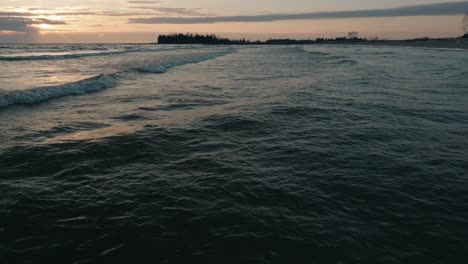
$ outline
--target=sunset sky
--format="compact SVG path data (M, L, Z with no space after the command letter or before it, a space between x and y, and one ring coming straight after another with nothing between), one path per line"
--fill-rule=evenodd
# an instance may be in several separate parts
M463 14L468 10L468 1L459 2L438 0L295 0L288 1L280 0L153 0L140 1L122 0L0 0L0 42L154 42L157 33L183 32L214 33L229 37L246 37L252 39L274 37L308 38L341 36L350 31L358 31L363 36L377 36L389 39L420 37L453 37L462 34L461 23Z

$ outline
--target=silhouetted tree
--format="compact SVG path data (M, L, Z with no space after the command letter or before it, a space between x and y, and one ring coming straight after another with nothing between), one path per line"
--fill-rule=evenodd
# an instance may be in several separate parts
M348 38L351 39L358 39L359 33L357 32L349 32L348 34Z
M209 35L204 35L188 33L186 34L180 34L162 35L158 36L158 43L161 44L250 44L250 41L243 39L235 40L231 40L226 38L222 38L218 36L213 34Z
M299 45L306 44L327 43L325 42L334 43L340 43L355 42L366 41L369 39L359 38L358 32L351 32L347 35L350 37L324 38L317 38L316 40L306 39L297 40L291 39L269 39L265 41L251 41L244 39L239 39L233 40L226 38L222 38L214 34L208 35L193 34L191 33L182 34L158 35L158 44L188 44L225 45L287 45L292 44ZM375 38L371 38L371 40L379 40L376 36Z
M462 21L462 28L465 34L468 34L468 11L467 11L464 16L463 20Z

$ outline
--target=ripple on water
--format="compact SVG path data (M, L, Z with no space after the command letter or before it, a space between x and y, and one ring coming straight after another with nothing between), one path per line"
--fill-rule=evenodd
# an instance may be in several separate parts
M326 47L310 46L310 55L299 48L272 47L242 48L234 55L172 69L162 74L140 76L102 93L83 95L26 107L19 106L0 113L2 136L13 141L0 149L0 262L81 263L133 262L136 258L163 263L464 263L468 250L466 244L468 211L466 118L464 79L456 78L447 83L424 72L425 67L466 63L462 53L441 52L427 57L427 50L387 48L381 51L364 47ZM139 58L136 53L126 59L131 61ZM447 68L453 74L461 69Z

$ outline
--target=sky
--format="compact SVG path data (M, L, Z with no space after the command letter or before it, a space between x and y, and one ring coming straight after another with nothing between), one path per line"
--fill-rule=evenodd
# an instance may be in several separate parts
M454 37L463 34L461 23L464 12L468 12L468 1L444 0L285 0L121 0L0 0L0 42L99 42L103 43L120 42L132 43L139 42L145 43L155 41L157 34L180 32L212 33L231 38L244 37L251 39L284 38L307 38L344 36L351 31L359 32L362 37L377 37L385 39L400 39L422 37Z

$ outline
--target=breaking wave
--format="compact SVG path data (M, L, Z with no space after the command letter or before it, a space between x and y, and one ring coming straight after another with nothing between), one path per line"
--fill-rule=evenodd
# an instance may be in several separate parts
M131 49L112 51L97 52L81 53L59 54L53 55L50 54L46 55L41 55L19 56L0 56L0 61L19 61L42 60L51 60L70 59L86 57L101 56L106 56L124 54L142 52L157 52L175 50L172 48L170 49Z
M188 64L197 63L217 58L231 53L235 50L229 50L227 51L211 53L206 55L191 59L178 60L159 65L156 65L133 69L126 70L118 73L110 74L101 74L93 77L78 81L55 86L42 87L23 90L16 90L0 94L0 108L20 104L31 104L40 102L59 97L71 95L82 95L88 93L94 92L113 87L117 85L120 78L125 78L126 74L133 72L146 73L164 73L171 68Z
M195 58L176 61L174 61L167 63L159 65L155 65L142 67L135 69L139 72L146 73L164 73L171 68L184 65L189 64L197 63L213 59L223 56L227 55L233 52L233 50L227 50L229 51L216 52Z
M29 104L36 103L55 98L70 95L80 95L105 89L116 85L118 77L116 74L103 74L94 77L74 82L56 86L43 87L24 90L19 90L8 92L4 94L0 94L0 108L10 106L8 105L23 104Z

